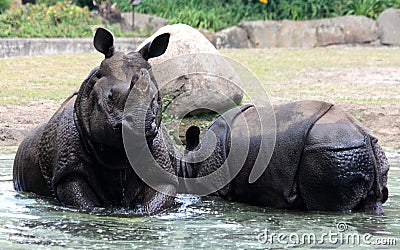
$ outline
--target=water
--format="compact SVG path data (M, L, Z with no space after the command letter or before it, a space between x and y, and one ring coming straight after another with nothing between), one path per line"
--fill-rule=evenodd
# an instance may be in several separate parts
M322 248L354 248L377 247L399 249L400 242L400 155L390 154L391 167L388 184L390 195L384 206L385 216L374 216L362 213L324 213L288 211L264 208L229 202L216 198L201 198L194 196L181 196L176 199L176 206L169 211L157 216L143 217L122 209L98 209L90 214L59 206L55 200L41 198L31 194L14 192L12 184L12 164L15 152L3 150L0 153L0 249L65 248L103 249L107 248L132 249L207 248L223 249L230 248L240 249L257 248L306 248L311 247Z

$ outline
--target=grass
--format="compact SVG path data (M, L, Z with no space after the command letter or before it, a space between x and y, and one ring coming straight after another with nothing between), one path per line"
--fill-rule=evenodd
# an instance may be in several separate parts
M86 54L64 55L5 58L0 59L0 75L1 79L0 84L0 105L13 104L22 104L31 101L36 101L44 99L49 100L61 101L78 88L80 84L85 78L93 67L97 66L102 61L102 55L95 53L90 53Z
M383 69L400 70L400 49L390 48L319 48L317 49L269 49L255 50L241 49L221 50L222 54L240 62L254 72L266 89L273 103L285 102L303 99L316 99L337 102L347 101L361 103L376 103L387 102L400 104L400 89L397 84L362 84L351 82L358 77L351 76L353 71L363 77L364 72L373 71L375 76ZM4 58L0 59L0 105L15 104L23 104L31 101L46 100L62 101L72 92L77 89L90 70L101 62L103 56L98 53L88 53L86 54L41 56L27 57ZM376 98L376 93L388 94L384 97Z
M400 104L400 88L398 87L399 79L397 73L397 84L379 84L389 81L395 81L392 76L385 75L388 70L394 74L400 70L400 49L392 48L319 48L317 49L291 49L221 50L222 54L238 61L252 70L262 83L273 103L278 103L306 99L324 100L334 102L340 102L347 101L361 103L380 103L387 102Z
M400 105L400 48L319 48L317 49L241 49L220 50L221 54L238 61L254 72L267 92L272 104L276 104L305 99L322 100L338 104L367 126L375 129L375 133L386 142L384 146L398 150L398 112ZM49 100L59 104L68 96L77 89L93 67L98 65L104 57L99 53L6 58L0 59L0 106L9 105L29 105L29 102ZM177 131L170 131L171 136L176 140L183 140L184 132L190 125L194 124L204 129L215 119L214 115L198 117L188 117L181 121L164 117L164 121L171 128L177 128ZM379 111L384 113L383 121L389 118L389 123L382 123L379 119ZM264 96L257 93L251 97ZM247 102L246 97L243 102Z

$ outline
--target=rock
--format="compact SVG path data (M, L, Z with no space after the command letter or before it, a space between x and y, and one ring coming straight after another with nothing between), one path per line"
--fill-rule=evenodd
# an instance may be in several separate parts
M286 20L282 21L244 21L239 23L239 26L246 30L253 48L260 48L283 47L292 47L311 48L315 46L316 42L315 28L313 27L313 23L306 21L297 21Z
M241 88L232 83L236 83L240 86L240 79L231 65L219 53L213 45L197 30L187 25L181 24L175 24L162 27L153 36L148 38L139 46L138 50L155 36L159 34L167 32L171 34L169 45L166 52L161 56L148 60L152 65L154 75L158 83L162 95L170 101L166 110L167 115L173 115L179 118L193 111L199 111L212 110L220 113L241 103L243 96Z
M277 41L277 47L291 47L308 48L312 48L316 46L317 36L316 38L315 28L313 22L307 21L297 21L285 20L281 22L281 26L279 34Z
M378 22L381 44L388 45L395 45L399 46L400 44L400 9L396 9L390 8L381 13L378 18L377 22Z
M147 14L137 13L135 12L134 20L135 30L135 31L144 32L149 35L155 32L156 31L160 28L168 24L168 20L160 17L154 16ZM121 14L123 20L122 23L124 24L122 27L124 31L131 31L132 29L132 12L126 12Z
M241 28L237 26L234 26L217 32L216 37L216 48L220 49L221 48L250 48L251 46L246 30Z
M198 29L199 32L209 40L214 47L216 47L216 44L217 36L215 32L205 29Z
M278 41L281 25L280 21L242 21L237 25L241 28L245 30L250 41L251 47L256 48L266 48L277 47L277 39Z
M364 16L358 16L348 15L329 19L313 20L316 24L316 30L318 42L315 46L323 46L337 44L361 44L370 43L375 41L379 39L378 28L377 23L373 20Z
M361 44L374 42L379 38L377 22L364 16L349 16L345 16L326 19L303 21L292 21L288 20L280 21L242 21L237 25L247 32L252 47L259 48L282 47L293 47L308 48L338 44Z
M324 46L344 43L344 39L342 27L336 26L332 23L331 19L323 19L319 20L315 20L316 31L317 41L316 46Z

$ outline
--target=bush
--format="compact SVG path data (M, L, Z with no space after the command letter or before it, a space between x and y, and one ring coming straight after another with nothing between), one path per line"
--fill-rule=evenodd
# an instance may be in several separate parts
M347 0L344 4L344 14L363 15L372 18L376 19L379 15L380 13L386 9L391 7L398 8L400 7L400 0Z
M6 10L10 8L11 2L11 0L0 0L0 13L2 13Z
M242 0L227 0L223 1L205 0L178 0L174 1L166 0L144 0L134 9L139 12L153 14L169 19L171 24L176 23L184 23L195 27L213 30L218 30L235 25L240 21L245 19L250 20L266 19L268 6L258 1L252 4L244 4ZM124 0L116 0L120 9L124 11L128 11L128 9L123 9L119 2Z
M92 37L93 35L92 26L102 26L108 28L113 32L115 36L133 36L133 33L126 33L122 32L119 25L103 25L100 18L96 19L90 16L89 8L83 6L83 8L68 2L59 2L54 5L49 6L45 3L33 5L29 4L15 8L9 10L0 15L0 37L85 37Z
M384 9L391 7L400 7L400 0L278 0L269 0L267 4L263 4L258 0L160 0L144 0L134 9L138 12L152 14L169 19L171 24L176 23L184 23L194 27L210 29L215 31L235 25L242 20L281 20L285 19L296 20L305 20L321 18L326 18L348 14L361 15L365 15L372 18L376 18ZM124 0L110 0L116 2L119 9L124 12L131 11L131 6L130 1Z
M98 22L90 17L89 10L86 8L82 8L67 2L59 2L55 5L49 6L45 4L29 5L28 3L25 7L21 6L7 11L0 16L0 27L2 31L0 35L2 37L71 37L92 36L92 31L89 25L94 25Z
M255 0L144 0L134 9L138 12L152 14L169 19L170 24L184 23L197 28L202 28L216 31L235 25L242 20L280 20L284 19L299 20L333 17L347 14L362 15L375 18L385 9L391 7L400 8L400 0L278 0L269 0L267 5ZM95 19L90 16L89 7L80 7L69 2L54 2L58 0L36 0L40 4L23 6L7 10L10 0L0 0L0 12L4 11L0 16L0 37L92 37L91 25L99 25L107 27L117 36L149 35L144 34L123 33L118 25L111 26L102 24L100 19ZM111 0L117 3L118 8L124 12L131 11L130 0ZM92 5L92 0L72 0L75 4L84 5Z
M35 4L43 4L47 6L51 6L57 4L57 2L61 1L59 0L35 0Z
M93 0L72 0L72 3L78 6L83 7L88 7L90 11L91 10L94 9ZM47 6L51 6L56 4L61 0L35 0L35 4L44 4Z

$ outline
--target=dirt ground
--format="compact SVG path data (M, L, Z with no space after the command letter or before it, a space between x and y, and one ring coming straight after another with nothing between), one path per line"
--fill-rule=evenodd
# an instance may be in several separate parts
M12 105L0 106L0 146L17 146L20 142L32 128L48 120L61 104L53 101L42 101L40 102L31 102L26 105ZM400 152L400 105L396 104L364 104L347 102L338 104L340 107L361 119L362 123L372 130L379 139L381 144L387 151L396 152ZM279 99L278 103L282 102Z
M377 136L384 149L391 152L400 152L400 105L397 101L389 102L364 102L345 100L341 102L336 102L340 107L349 112L359 120ZM0 106L0 146L17 146L24 137L34 126L47 121L56 110L61 102L47 101L30 102L23 105L10 105ZM337 79L337 81L343 81L351 83L355 82L360 83L366 82L365 88L369 88L368 83L372 79L376 78L376 74L371 73L372 70L355 72L353 68L351 75L343 69L336 69L343 72L320 72L316 68L314 72L308 73L317 76L318 81L324 82L324 87L327 89L336 87L325 84L335 85L328 80L334 75L343 77L343 79ZM380 74L392 80L384 83L393 86L400 86L400 72L391 68L382 68L388 72L380 72ZM278 104L290 101L297 98L292 94L286 95L283 88L270 97L273 104ZM395 94L388 91L375 91L374 96L378 99L388 99ZM329 93L323 93L311 99L330 101ZM352 97L358 93L350 93ZM305 94L297 96L302 98Z

